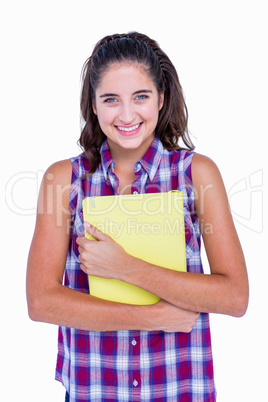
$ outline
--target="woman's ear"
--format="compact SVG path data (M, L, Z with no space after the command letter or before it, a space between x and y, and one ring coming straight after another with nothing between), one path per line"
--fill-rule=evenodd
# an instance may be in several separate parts
M159 98L159 112L162 108L164 103L164 93L162 93L164 92L160 93Z

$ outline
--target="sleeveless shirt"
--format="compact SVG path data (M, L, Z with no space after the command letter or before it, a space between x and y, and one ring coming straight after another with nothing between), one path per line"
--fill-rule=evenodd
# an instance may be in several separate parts
M57 364L56 369L56 380L60 381L69 393L71 402L92 401L99 402L106 401L115 402L145 401L174 402L178 401L211 402L216 400L214 381L209 317L208 313L201 313L191 333L168 333L161 331L131 331L127 330L102 332L94 331L83 331L72 328L59 327ZM194 206L194 196L191 169L192 158L194 153L183 150L167 151L156 137L147 152L135 165L136 180L132 184L132 193L152 193L179 190L183 192L186 244L187 272L203 273L200 251L200 230ZM80 268L76 238L84 235L82 208L82 201L85 197L118 194L118 179L114 172L115 163L111 156L107 140L101 147L101 162L96 171L88 180L84 178L89 169L89 163L84 153L72 159L72 178L69 208L72 216L72 229L65 271L65 286L86 293L90 293L87 276Z

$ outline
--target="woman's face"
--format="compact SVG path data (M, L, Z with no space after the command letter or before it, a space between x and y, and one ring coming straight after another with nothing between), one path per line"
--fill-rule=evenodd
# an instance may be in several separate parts
M107 137L109 146L111 151L135 150L140 151L141 156L146 152L153 140L155 135L155 128L157 124L159 111L163 105L163 95L159 95L154 83L142 65L131 63L117 63L112 65L103 75L95 95L95 103L93 107L94 112L97 116L101 129Z

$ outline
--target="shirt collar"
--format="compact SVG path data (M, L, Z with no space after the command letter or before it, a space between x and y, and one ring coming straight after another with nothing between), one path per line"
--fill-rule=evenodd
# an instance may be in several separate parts
M100 149L101 161L101 162L103 173L105 180L107 180L108 174L108 170L111 165L112 170L114 170L114 167L115 163L110 153L110 150L108 144L107 139L105 139Z
M155 175L157 170L164 151L163 143L156 136L155 138L147 151L140 160L136 163L135 167L140 163L149 176L150 181L152 181ZM108 175L108 171L111 166L113 172L115 163L110 153L110 150L108 144L107 139L105 139L100 149L101 159L102 168L105 180L107 179Z
M150 181L152 181L156 173L160 163L164 150L163 144L162 143L159 138L155 137L155 138L147 151L144 155L139 161L147 173L149 177Z

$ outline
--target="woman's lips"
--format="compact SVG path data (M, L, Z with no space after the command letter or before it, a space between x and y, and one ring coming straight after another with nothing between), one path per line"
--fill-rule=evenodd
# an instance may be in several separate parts
M130 136L134 135L138 133L143 123L137 123L136 125L128 126L130 127L124 126L115 126L115 127L120 134L124 136Z

